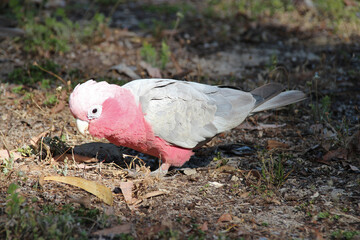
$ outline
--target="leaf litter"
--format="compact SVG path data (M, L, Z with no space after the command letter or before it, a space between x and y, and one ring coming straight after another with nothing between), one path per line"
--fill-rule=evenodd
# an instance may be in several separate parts
M339 126L345 111L350 120L349 129L354 129L342 139L336 128L329 127L326 123L313 120L311 109L306 102L271 113L259 113L241 126L214 139L210 145L199 150L183 170L173 169L170 176L160 179L154 179L147 176L149 168L156 169L159 165L156 159L141 154L129 149L113 146L105 141L81 136L77 131L67 103L68 91L59 92L59 102L54 105L44 105L47 89L32 89L33 97L27 99L21 94L11 92L14 85L1 83L1 100L0 109L2 120L0 125L6 145L2 144L2 170L6 169L5 159L9 160L8 151L14 154L12 173L2 175L2 188L5 192L10 182L19 181L25 197L40 196L39 205L45 203L66 204L83 204L88 207L102 209L102 201L79 188L51 181L47 182L41 191L32 189L40 176L55 176L70 179L74 177L82 182L91 181L105 186L112 191L113 203L113 213L124 221L120 224L92 232L97 236L110 236L125 232L139 238L145 236L156 238L163 232L177 231L180 236L220 236L271 239L304 238L330 238L332 233L338 231L356 231L359 227L359 150L358 113L354 107L360 103L359 95L354 96L352 89L358 88L358 83L345 74L350 71L346 63L351 63L356 68L359 63L351 54L359 55L359 48L337 44L311 45L292 34L291 43L284 50L284 43L278 44L281 38L261 24L243 27L241 35L234 34L223 50L224 42L219 41L211 28L201 37L202 31L193 33L187 22L175 34L175 39L170 44L174 58L165 70L152 69L145 65L141 66L136 52L141 46L140 32L111 30L110 37L92 47L78 47L73 54L67 53L60 57L54 57L55 61L81 69L85 77L106 76L127 81L136 76L146 77L157 76L170 77L183 71L185 79L215 84L235 85L248 90L265 83L271 68L272 55L277 55L277 61L285 63L289 69L289 80L280 79L284 85L308 92L312 100L317 93L308 87L316 70L321 77L317 85L319 94L330 94L334 104L332 120ZM266 160L273 159L274 176L281 180L282 174L294 169L279 188L265 182L261 156ZM24 156L17 152L20 147L24 150L26 146L33 146L37 153ZM128 166L136 166L143 174L131 176L124 169ZM14 62L21 55L4 47L8 57ZM124 64L116 74L106 70L120 63ZM240 36L258 45L241 42L231 43ZM182 43L187 33L192 40L189 45ZM326 218L317 218L322 211L331 214ZM337 47L350 54L348 60L346 54L336 52ZM335 75L345 78L330 81ZM313 36L311 40L322 41L319 37ZM24 181L20 174L27 174ZM45 140L53 140L53 146ZM1 66L5 66L6 62L0 62ZM5 74L8 68L2 68ZM5 202L3 193L1 202ZM61 141L54 141L55 136ZM121 189L119 193L114 190Z

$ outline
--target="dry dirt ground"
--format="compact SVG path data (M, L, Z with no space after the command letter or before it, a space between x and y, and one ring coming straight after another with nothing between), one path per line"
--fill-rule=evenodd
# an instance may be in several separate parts
M23 156L16 155L12 167L5 172L6 164L2 163L0 203L5 210L7 200L7 190L11 182L15 182L20 186L19 193L27 199L38 198L37 202L32 204L40 211L45 204L54 204L59 208L66 204L70 204L77 208L82 204L87 208L96 208L109 215L108 224L85 229L93 234L92 238L111 238L112 234L125 233L136 239L311 239L347 239L350 235L355 239L360 239L360 157L359 108L360 46L351 39L343 39L325 32L304 33L297 29L258 24L247 26L237 35L224 42L218 41L216 27L208 26L205 21L184 22L169 43L174 58L161 72L164 77L178 76L187 80L236 86L246 90L250 90L271 80L280 82L291 89L300 89L308 94L308 100L279 110L260 113L249 117L244 124L215 138L211 143L196 152L195 156L183 168L171 170L167 176L161 179L148 176L146 168L138 168L139 175L133 176L112 162L118 163L122 167L127 168L126 163L146 164L154 169L159 165L157 160L131 150L99 143L107 141L79 135L68 107L67 98L71 91L58 80L51 90L28 88L34 94L29 97L11 90L18 85L7 82L7 74L17 67L32 64L34 56L26 55L10 38L3 39L0 43L2 51L0 65L1 73L0 120L2 160L7 152L33 145L34 153ZM63 67L57 74L70 81L65 75L69 69L80 69L84 80L91 77L107 77L124 81L131 80L127 75L107 70L112 66L122 63L131 68L141 77L149 77L149 72L139 65L141 41L149 37L140 30L125 30L118 28L109 28L102 40L90 46L75 46L71 52L52 56L52 60ZM97 197L79 188L69 185L52 181L39 182L40 176L75 176L101 183L111 189L114 199L113 206L107 205ZM50 138L59 137L65 144L40 145L42 135ZM43 105L47 92L56 93L58 100L56 105ZM56 155L74 147L75 154L68 154L66 161L56 160ZM329 96L329 103L324 100L324 96ZM128 188L124 187L123 182L128 182ZM103 233L96 232L102 229L107 229ZM275 55L278 67L273 61ZM6 219L4 209L2 219Z

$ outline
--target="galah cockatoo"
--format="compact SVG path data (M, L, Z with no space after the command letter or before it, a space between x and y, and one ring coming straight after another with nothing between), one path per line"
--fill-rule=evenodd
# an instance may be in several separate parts
M277 108L303 100L306 96L303 92L295 90L281 92L283 88L281 84L271 83L258 88L250 92L245 92L231 87L213 86L199 83L167 79L141 79L132 81L122 86L91 80L77 86L70 96L70 109L76 120L78 130L83 134L88 131L93 137L105 138L113 144L127 147L159 158L163 162L160 171L166 172L170 166L181 166L190 159L193 154L193 150L201 146L218 134L236 127L251 113Z

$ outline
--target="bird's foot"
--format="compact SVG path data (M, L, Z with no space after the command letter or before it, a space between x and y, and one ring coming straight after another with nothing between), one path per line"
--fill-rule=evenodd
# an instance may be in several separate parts
M134 169L123 169L128 172L128 176L135 178L140 176L142 177L146 177L148 174L153 177L159 177L159 178L163 177L168 173L168 169L169 169L171 165L166 163L163 163L158 169L149 173L145 173L144 171L137 171Z
M169 169L171 165L167 163L163 163L157 170L151 172L150 175L154 177L160 177L160 178L165 176L168 172L168 168Z

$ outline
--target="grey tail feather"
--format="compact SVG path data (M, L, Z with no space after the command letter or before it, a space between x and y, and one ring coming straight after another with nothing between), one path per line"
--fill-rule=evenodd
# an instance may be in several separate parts
M282 92L281 93L270 99L269 100L265 99L265 101L255 107L252 111L253 112L257 112L271 109L278 108L284 106L301 101L305 99L306 99L306 95L301 91L297 90L292 90L288 91Z
M267 101L276 96L282 92L284 88L282 84L276 83L270 83L265 85L264 85L253 90L251 93L256 100L255 107L256 108Z

